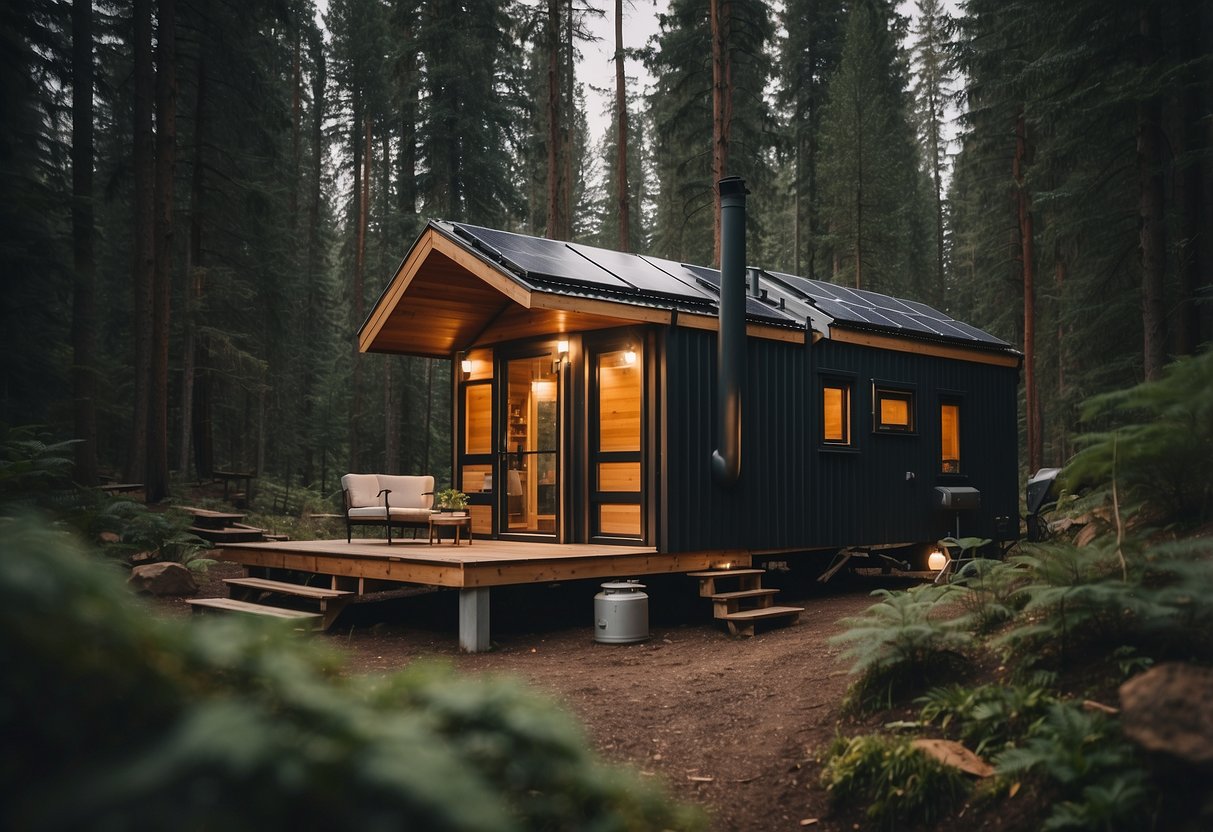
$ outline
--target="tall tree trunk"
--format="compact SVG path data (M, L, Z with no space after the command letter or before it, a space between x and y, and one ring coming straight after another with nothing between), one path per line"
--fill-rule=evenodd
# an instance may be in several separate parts
M1041 433L1041 416L1036 377L1035 320L1035 273L1034 232L1030 198L1025 182L1025 171L1029 151L1023 109L1021 106L1017 112L1015 128L1016 143L1013 164L1013 178L1016 184L1016 202L1023 284L1024 336L1024 366L1028 470L1032 473L1043 466L1043 445Z
M309 50L313 59L312 94L310 196L307 219L306 259L304 266L306 278L306 304L304 324L308 345L314 344L317 337L320 297L317 281L317 269L316 262L320 255L320 215L322 192L322 170L324 150L323 131L325 110L324 95L326 80L326 70L323 39L318 31L312 29L309 33ZM314 375L306 375L306 388L303 392L303 425L307 433L304 443L304 462L303 483L310 486L314 483L316 432L313 425L314 397L311 392L314 387Z
M301 60L302 38L302 20L294 19L291 24L293 29L291 87L291 100L292 124L291 135L292 161L289 203L289 214L291 218L293 231L298 229L299 185L301 181L301 161L302 145L301 141L302 123L302 64Z
M171 301L173 223L173 196L176 132L175 128L177 87L175 72L175 0L159 0L156 60L156 101L155 264L153 284L152 349L152 378L150 382L146 498L149 503L159 502L169 494L168 425L169 324Z
M628 114L626 90L625 59L623 35L623 0L615 0L615 102L617 122L617 204L619 228L617 245L620 251L627 252L631 250L630 239L630 198L628 168Z
M366 243L370 197L371 159L373 144L371 116L369 112L359 113L358 96L355 96L355 120L362 130L355 130L355 142L357 149L355 155L356 234L352 298L353 328L360 326L365 316L364 285ZM349 428L350 442L350 471L358 470L360 451L360 422L363 410L362 391L362 363L356 333L352 341L352 353L353 365L352 382L353 386Z
M573 0L566 0L564 24L565 34L562 46L562 75L564 87L562 98L563 112L561 120L562 149L562 220L560 239L574 240L574 216L576 207L574 200L574 172L577 140L576 135L575 65Z
M710 0L710 14L712 47L713 121L712 148L712 165L714 250L713 263L719 267L721 250L720 197L716 183L728 175L729 148L733 112L731 59L729 50L731 23L731 0Z
M73 356L72 375L74 406L75 459L74 478L78 485L92 486L98 483L97 458L97 429L95 403L95 367L94 363L96 336L95 265L93 191L94 132L93 127L93 47L91 0L72 0L72 178L73 190L72 215L74 271L72 329Z
M561 0L548 0L548 14L546 36L546 43L548 51L547 142L547 171L546 194L547 212L545 236L550 239L560 239L560 233L563 223L561 199L564 192L562 177L561 153L562 117L561 95L562 79L560 53L561 30L560 23Z
M854 99L856 132L855 140L856 157L855 226L854 257L855 261L855 285L857 289L863 288L863 275L864 189L865 182L864 153L864 145L865 137L862 132L864 102L857 97Z
M132 326L134 342L134 369L131 435L125 471L127 480L141 480L146 474L149 385L151 378L151 323L153 303L152 292L155 257L155 219L154 184L155 142L152 128L155 79L152 60L152 17L151 0L133 0L134 45L133 147L132 151L134 228L133 232L134 254L132 268Z
M1196 355L1202 340L1198 294L1204 272L1202 237L1213 233L1207 225L1203 225L1205 183L1202 175L1208 163L1208 129L1202 129L1202 99L1208 94L1210 86L1200 68L1201 46L1201 13L1199 0L1185 2L1183 60L1187 67L1180 99L1182 154L1186 162L1177 181L1176 201L1180 209L1181 240L1178 249L1180 291L1176 325L1176 352L1180 355ZM1206 278L1206 282L1213 283L1213 278Z
M202 297L205 277L202 261L203 166L202 149L205 139L206 119L205 102L207 94L205 56L201 51L196 64L194 124L194 137L189 204L189 240L186 252L185 275L185 290L182 295L183 301L185 352L181 394L181 424L178 467L183 475L188 471L190 453L193 442L192 433L195 428L193 417L195 386L199 373L197 341L199 337L196 326L197 310ZM196 465L195 469L199 479L210 476L211 470L204 471Z
M1143 363L1145 380L1159 379L1166 358L1164 293L1166 261L1165 197L1162 158L1162 102L1156 94L1137 104L1137 162L1139 185L1139 222L1142 277ZM1159 60L1159 10L1155 4L1147 4L1139 12L1140 34L1139 65L1149 71Z
M1067 391L1067 348L1066 329L1061 315L1058 315L1056 335L1057 393L1059 406L1065 407ZM1064 412L1062 416L1054 418L1057 441L1053 462L1060 467L1068 461L1069 455L1068 430L1066 426L1067 416ZM1059 308L1064 308L1063 292L1068 270L1066 261L1058 245L1055 256L1055 282L1056 302Z

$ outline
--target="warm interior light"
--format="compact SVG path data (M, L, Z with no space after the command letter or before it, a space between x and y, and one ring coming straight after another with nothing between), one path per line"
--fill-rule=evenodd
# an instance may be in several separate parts
M934 550L930 552L928 559L928 568L934 571L941 571L947 564L948 558L941 550Z
M557 352L560 357L566 357L569 351L569 340L557 340Z
M625 364L632 365L636 363L637 359L637 354L634 350L628 349L624 354Z
M472 361L469 359L463 359L461 363L462 372L465 374L470 375L472 371Z

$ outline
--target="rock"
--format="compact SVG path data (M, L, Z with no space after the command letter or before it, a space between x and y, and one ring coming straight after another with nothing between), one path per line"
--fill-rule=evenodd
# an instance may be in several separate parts
M198 588L189 570L180 564L168 562L136 566L132 570L128 582L137 592L144 592L159 596L175 596L196 594Z
M158 555L156 552L145 551L134 554L130 558L132 565L145 564L157 561Z
M121 537L116 533L109 531L104 531L99 534L99 539L102 543L109 544L115 544L121 542Z
M913 747L944 764L980 778L990 777L994 772L994 767L958 742L941 739L917 739L912 742Z
M1144 749L1190 764L1208 768L1213 767L1213 703L1208 695L1213 688L1213 669L1178 663L1165 663L1127 680L1119 689L1123 734Z

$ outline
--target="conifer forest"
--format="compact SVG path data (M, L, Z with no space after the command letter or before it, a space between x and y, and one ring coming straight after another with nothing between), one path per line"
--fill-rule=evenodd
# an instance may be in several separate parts
M450 361L358 353L354 334L429 217L711 265L719 255L715 181L743 175L750 189L749 260L764 267L919 300L1003 338L1021 350L1020 462L1025 472L1068 461L1085 399L1159 377L1164 366L1213 339L1213 5L1203 0L660 0L655 37L630 43L616 24L605 115L583 72L589 21L655 13L652 4L575 0L253 0L7 0L0 8L0 352L0 424L39 426L57 440L75 439L75 482L87 486L105 478L144 483L149 502L166 496L170 483L229 467L328 494L347 470L450 474ZM625 72L625 58L641 61L651 81Z

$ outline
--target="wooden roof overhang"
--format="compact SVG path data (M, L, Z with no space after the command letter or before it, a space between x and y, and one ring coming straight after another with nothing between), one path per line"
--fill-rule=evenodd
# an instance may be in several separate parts
M510 341L639 324L656 324L716 331L720 323L713 306L675 292L616 294L602 283L570 281L571 272L560 282L545 282L474 242L458 224L431 221L410 249L358 333L360 351L450 358L454 353ZM977 331L978 339L935 337L929 332L868 325L864 312L834 305L831 312L850 318L836 318L821 311L830 304L805 293L850 293L849 289L810 281L809 289L790 293L792 276L764 272L764 293L747 320L747 336L799 344L824 338L868 347L1015 368L1021 367L1023 356L1005 343ZM685 266L638 258L661 269L668 269L669 286L678 286L671 273ZM566 248L566 244L527 238L530 243ZM901 301L866 293L897 307ZM960 326L945 315L933 313L948 322L940 327ZM471 228L480 233L506 234Z
M431 222L414 243L358 333L359 351L447 358L454 352L520 339L616 327L631 324L670 324L713 330L719 327L717 317L662 306L613 301L566 292L542 291L446 234ZM803 344L806 331L750 321L746 331L752 336Z

